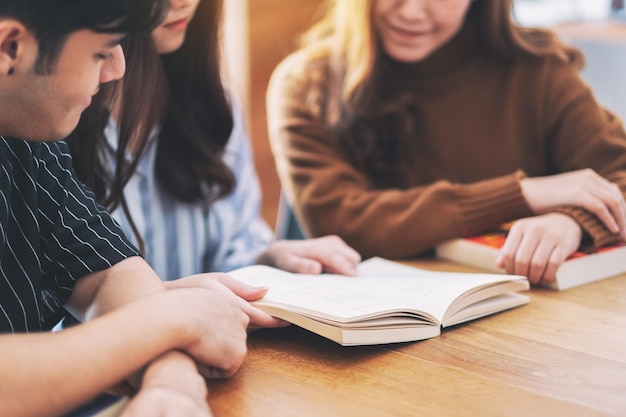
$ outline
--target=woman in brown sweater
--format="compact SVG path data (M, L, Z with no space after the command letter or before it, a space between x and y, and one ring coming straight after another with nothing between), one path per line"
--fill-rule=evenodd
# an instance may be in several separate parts
M534 284L553 281L558 266L587 238L598 247L625 239L626 223L626 135L619 119L601 107L578 75L583 59L579 52L560 43L550 31L519 28L511 20L511 0L341 0L330 2L325 17L306 34L302 48L282 62L273 75L268 92L268 116L270 136L283 187L307 233L311 235L338 234L364 256L407 257L417 255L448 239L484 233L505 222L517 219L497 262L508 272L527 275Z

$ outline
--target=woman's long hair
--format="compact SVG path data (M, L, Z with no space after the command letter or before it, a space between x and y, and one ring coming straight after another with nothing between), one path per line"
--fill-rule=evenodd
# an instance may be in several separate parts
M166 95L159 93L163 91L164 77L159 58L149 34L129 36L122 44L126 58L126 71L124 80L104 84L93 100L91 106L84 111L77 127L67 139L72 155L74 168L80 180L94 191L97 201L112 211L120 205L124 206L123 189L135 171L155 126L159 124L165 111ZM110 173L110 168L106 140L103 133L114 105L120 110L116 122L119 132L118 150L115 156L115 171ZM134 143L131 150L131 138Z
M325 113L326 121L356 167L368 173L371 178L379 182L377 186L403 186L404 171L410 169L403 157L407 155L406 146L410 146L404 138L414 136L417 123L411 97L383 84L385 79L394 79L393 75L381 73L383 55L372 21L374 0L326 0L322 19L301 38L301 46L313 60L322 58L329 61L329 85L324 94L329 94ZM521 55L534 56L554 56L579 69L584 65L583 56L579 51L560 42L553 32L541 29L522 28L511 19L512 0L477 0L472 2L465 19L477 28L478 41L484 51L507 60ZM385 179L394 179L392 184L385 183Z
M222 0L201 0L194 17L190 22L184 44L176 52L159 56L150 37L131 37L124 45L127 62L127 72L122 82L104 85L92 104L84 113L77 128L68 139L78 177L95 192L97 200L111 211L121 205L141 246L143 242L129 213L122 190L135 171L155 129L159 128L155 169L156 178L162 187L175 198L184 202L209 204L231 192L235 184L234 175L223 161L222 156L233 127L233 117L230 104L223 87L220 68L220 42L222 7ZM115 172L111 173L104 153L107 145L103 133L112 105L119 109L118 127L119 133Z
M222 14L222 0L201 0L195 15L190 23L184 44L176 51L161 57L169 91L169 104L159 136L159 144L156 160L156 175L160 183L171 195L184 202L214 201L232 192L235 182L234 175L221 158L233 128L233 117L221 78L220 53L220 41Z

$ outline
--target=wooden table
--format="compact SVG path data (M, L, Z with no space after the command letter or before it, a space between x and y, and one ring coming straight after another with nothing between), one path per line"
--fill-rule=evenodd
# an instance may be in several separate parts
M530 290L531 304L446 330L439 337L414 343L363 347L343 347L296 327L260 331L250 336L248 357L239 372L229 380L211 381L209 402L215 417L238 416L254 417L413 416L626 416L626 275L561 292L538 289ZM470 271L465 268L432 260L411 262L415 266L440 270Z

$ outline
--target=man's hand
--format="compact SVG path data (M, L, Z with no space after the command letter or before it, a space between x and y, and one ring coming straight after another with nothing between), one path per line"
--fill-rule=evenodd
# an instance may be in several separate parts
M142 299L128 306L127 309L134 309L134 314L143 315L152 315L153 320L160 322L164 332L172 339L173 347L185 351L200 364L216 369L221 377L230 377L236 372L243 362L247 349L246 344L249 316L241 307L241 299L228 288L217 281L209 280L204 287L170 289Z
M119 417L138 417L142 416L161 417L212 417L211 413L207 403L207 389L205 381L199 373L193 360L180 352L171 351L156 359L149 365L145 371L141 388L125 408Z
M212 288L217 283L222 285L238 297L241 310L249 317L249 329L283 327L289 325L289 323L271 316L248 303L260 299L267 293L267 288L256 288L243 283L226 274L220 273L205 273L191 276L172 281L165 282L168 289L185 288Z

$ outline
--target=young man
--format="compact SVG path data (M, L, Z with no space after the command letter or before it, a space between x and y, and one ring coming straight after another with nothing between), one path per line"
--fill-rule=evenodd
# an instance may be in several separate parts
M125 65L119 42L126 32L151 29L160 19L169 0L0 0L0 334L0 354L0 402L3 416L49 416L65 413L141 368L145 370L140 391L127 408L124 415L209 416L203 375L229 376L239 368L246 351L246 330L248 323L276 326L277 322L244 302L263 296L263 290L246 287L225 275L208 274L175 281L168 290L130 244L106 212L94 202L93 195L75 179L66 145L57 141L70 133L101 84L122 77ZM54 334L46 331L61 317L64 308L86 323Z

